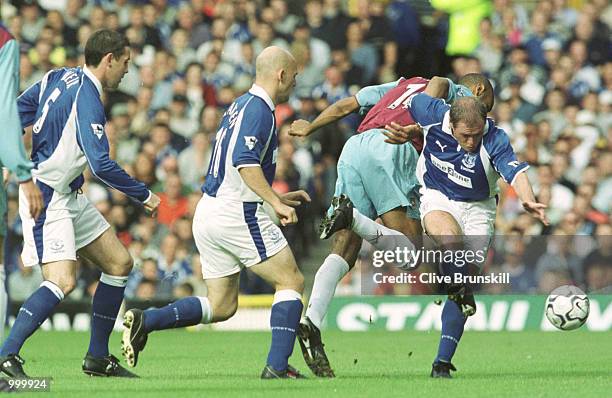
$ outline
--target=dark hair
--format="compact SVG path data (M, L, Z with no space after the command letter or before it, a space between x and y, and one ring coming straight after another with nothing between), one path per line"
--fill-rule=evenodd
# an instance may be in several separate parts
M459 79L458 83L465 86L475 86L481 84L486 88L484 89L489 89L493 92L493 88L489 80L483 75L479 73L468 73Z
M118 32L107 29L103 29L95 32L89 37L86 43L84 52L86 65L91 66L98 66L105 55L111 53L114 58L119 59L124 53L125 47L129 47L129 42L126 36Z
M461 122L465 123L468 127L475 127L481 123L485 122L487 114L487 108L481 101L473 97L462 97L455 100L451 107L450 114L450 121L455 127L457 123Z

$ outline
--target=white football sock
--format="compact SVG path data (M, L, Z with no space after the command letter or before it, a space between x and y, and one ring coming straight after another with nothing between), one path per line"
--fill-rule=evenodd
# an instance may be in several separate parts
M212 322L213 315L212 310L209 299L206 297L201 297L197 296L200 301L202 313L202 319L201 323L204 324L208 324Z
M311 320L314 325L320 328L323 320L327 312L330 302L334 295L336 287L339 282L349 271L349 265L342 257L336 254L330 254L324 261L316 274L310 299L306 312L306 316Z
M414 244L401 232L389 228L376 222L361 214L355 207L353 210L353 220L352 230L372 245L378 250L395 252L398 248L402 251L407 251L412 252L415 248ZM408 262L404 261L390 264L396 267L405 268L414 265L412 261L408 260Z
M6 278L4 265L0 263L0 341L4 341L4 331L6 319L7 304L8 300L6 288L5 283Z

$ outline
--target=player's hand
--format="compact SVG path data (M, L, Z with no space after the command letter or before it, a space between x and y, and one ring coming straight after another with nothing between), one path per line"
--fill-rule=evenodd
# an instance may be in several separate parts
M298 219L296 212L294 208L283 203L281 198L281 202L273 207L274 210L280 221L281 225L285 226L297 223Z
M144 203L143 203L146 213L149 215L153 218L155 218L157 214L157 209L160 204L161 200L160 199L156 194L152 193L151 194L151 198L150 196L149 200Z
M308 193L303 190L297 190L299 191L294 191L286 193L287 194L280 195L282 203L289 206L294 207L301 205L304 202L311 202L311 199Z
M384 141L391 144L403 144L409 141L414 137L422 134L422 128L416 124L404 126L394 122L390 122L392 123L385 125L385 130L387 130L382 133L388 138Z
M42 194L37 186L31 179L20 183L24 194L29 204L29 209L31 217L35 220L39 217L42 212L44 206Z
M312 133L310 127L311 123L303 119L299 119L294 121L291 125L289 131L290 136L302 137L306 137Z
M551 225L546 215L545 210L547 206L541 203L535 202L523 202L522 205L524 209L534 217L541 221L545 226Z

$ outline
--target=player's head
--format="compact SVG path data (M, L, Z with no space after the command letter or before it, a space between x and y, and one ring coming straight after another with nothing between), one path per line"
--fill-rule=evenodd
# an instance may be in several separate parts
M128 65L130 58L129 41L123 34L107 29L102 29L92 34L86 42L84 53L85 57L85 64L90 68L96 71L93 73L98 77L104 88L116 88L127 71Z
M287 101L296 83L295 79L297 74L297 65L295 59L288 51L276 46L271 46L264 49L259 55L256 60L256 76L255 83L269 90L274 95L273 99L275 103L282 103Z
M493 88L489 80L483 75L479 73L468 73L459 79L458 83L470 89L473 94L484 103L487 108L487 112L492 110L494 103L494 95Z
M486 106L479 100L473 97L462 97L455 100L451 107L450 114L450 124L453 135L463 149L471 153L476 150L483 136L487 112Z

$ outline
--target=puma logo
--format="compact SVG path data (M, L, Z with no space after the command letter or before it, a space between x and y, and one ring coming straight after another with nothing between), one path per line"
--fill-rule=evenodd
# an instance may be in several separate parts
M444 149L448 146L446 145L442 145L439 140L437 140L435 141L438 146L439 146L441 151L444 152Z

